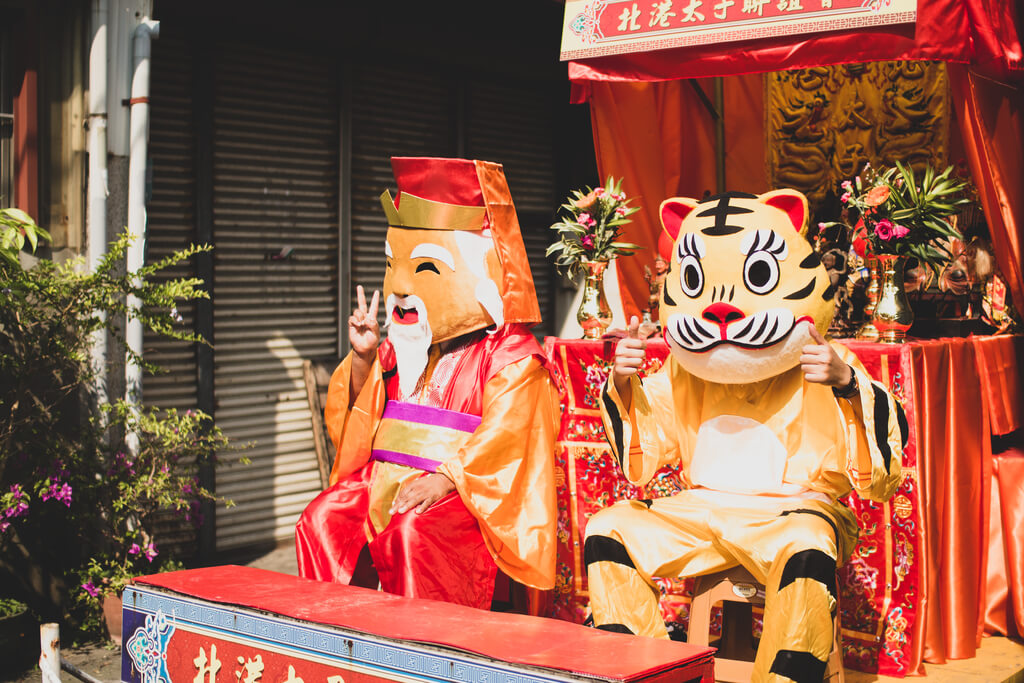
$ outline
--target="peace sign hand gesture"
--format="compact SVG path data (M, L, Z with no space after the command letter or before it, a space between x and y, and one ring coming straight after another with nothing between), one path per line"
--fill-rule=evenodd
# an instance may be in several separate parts
M357 288L357 307L353 312L348 321L350 343L353 353L371 364L380 340L380 333L377 318L379 299L379 291L374 291L371 302L367 305L364 289L360 284Z

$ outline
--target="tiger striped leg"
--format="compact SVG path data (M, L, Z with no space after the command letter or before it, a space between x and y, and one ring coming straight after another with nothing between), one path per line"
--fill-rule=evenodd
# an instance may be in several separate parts
M655 637L667 638L668 634L659 607L660 590L639 572L619 531L624 517L628 517L632 511L628 506L613 506L598 513L588 523L584 552L584 558L587 570L591 609L595 625L598 629Z
M768 579L763 634L755 662L753 681L793 681L797 683L821 683L833 644L834 624L837 603L836 582L836 559L821 549L804 547L781 553L772 566Z

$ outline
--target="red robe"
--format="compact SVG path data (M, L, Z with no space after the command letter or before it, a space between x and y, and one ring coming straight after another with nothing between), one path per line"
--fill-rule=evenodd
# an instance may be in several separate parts
M493 334L472 333L449 381L443 385L439 407L481 417L480 427L437 469L454 481L457 490L420 515L412 511L392 517L387 511L402 482L420 473L404 466L370 460L370 452L385 403L398 395L398 378L393 349L385 340L362 391L349 405L350 358L346 358L332 376L324 418L337 449L329 487L306 508L295 529L300 576L348 583L362 581L362 568L371 560L384 590L409 596L433 598L481 607L489 606L496 566L521 583L543 589L553 587L556 513L552 459L558 423L558 397L544 364L542 350L524 325L506 325Z

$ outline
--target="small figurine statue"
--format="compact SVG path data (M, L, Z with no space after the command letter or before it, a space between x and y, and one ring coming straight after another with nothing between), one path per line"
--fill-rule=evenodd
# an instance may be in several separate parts
M649 287L649 292L648 305L643 314L643 322L655 325L659 317L659 309L662 287L666 276L668 272L668 263L662 256L658 255L654 261L655 268L653 274L648 265L644 265L644 278Z

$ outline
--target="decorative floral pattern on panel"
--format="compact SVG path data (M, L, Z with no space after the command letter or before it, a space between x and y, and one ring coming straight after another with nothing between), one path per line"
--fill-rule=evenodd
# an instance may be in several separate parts
M126 650L135 670L139 672L142 683L171 683L166 661L167 645L176 627L159 610L156 614L146 615L145 626L136 630L126 643Z

